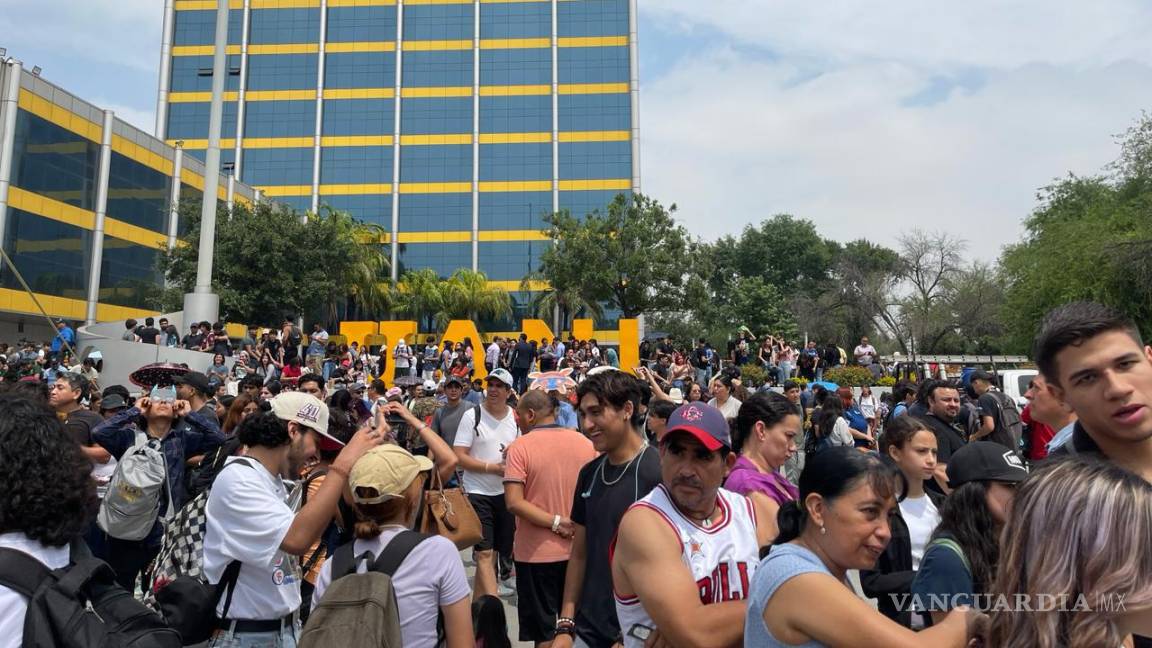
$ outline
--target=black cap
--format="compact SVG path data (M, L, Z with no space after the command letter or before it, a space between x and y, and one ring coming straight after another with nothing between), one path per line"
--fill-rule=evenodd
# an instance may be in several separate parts
M450 374L445 380L443 384L446 386L450 384L456 384L462 387L467 385L469 383L467 381L459 376Z
M982 380L994 385L995 381L995 376L987 371L981 370L975 370L970 374L969 379L970 381L975 380Z
M205 374L198 372L189 372L183 375L173 377L172 382L176 385L187 385L195 389L205 395L210 395L215 391L211 385L210 381Z
M979 481L1021 482L1029 475L1023 461L1016 452L999 443L988 441L976 441L968 444L953 453L948 461L946 470L949 488L955 489L968 482Z
M118 393L111 393L101 399L100 406L101 411L106 411L120 409L127 407L127 403L124 397Z

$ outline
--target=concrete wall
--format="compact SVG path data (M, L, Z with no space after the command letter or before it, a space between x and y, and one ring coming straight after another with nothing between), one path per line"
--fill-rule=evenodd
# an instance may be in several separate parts
M145 365L161 362L186 364L191 370L205 372L211 365L213 354L163 346L123 341L121 337L125 329L124 321L115 321L80 327L77 331L77 347L81 357L85 357L93 349L100 349L105 363L99 380L103 386L122 384L131 392L135 393L141 390L129 381L129 374ZM184 335L182 312L156 316L157 321L163 316Z

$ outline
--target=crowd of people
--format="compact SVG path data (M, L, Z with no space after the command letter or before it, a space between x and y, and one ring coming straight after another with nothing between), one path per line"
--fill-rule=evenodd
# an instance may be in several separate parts
M1152 629L1152 355L1134 324L1112 309L1083 301L1056 308L1042 321L1033 352L1040 374L1028 389L1029 409L1023 414L996 387L996 375L974 371L966 381L903 381L881 399L866 389L801 384L837 364L877 365L879 357L864 338L851 355L812 344L796 352L785 340L742 332L723 358L703 340L690 351L663 339L641 348L642 367L621 369L616 350L589 340L495 340L476 358L467 342L398 343L376 355L352 345L335 347L317 324L306 342L289 318L280 330L248 334L234 349L220 328L198 322L177 344L218 355L205 373L171 365L143 367L132 378L144 392L98 383L80 371L42 372L62 351L32 352L41 371L0 382L0 470L6 485L0 516L0 647L21 645L25 632L42 632L50 600L19 575L35 568L62 582L94 558L110 566L115 584L155 609L153 636L220 647L384 645L498 648L516 640L552 647L669 646L1149 646ZM127 321L125 340L171 345L175 330ZM745 384L740 369L751 361L772 369L763 385ZM515 604L519 633L509 638L502 600ZM410 385L390 387L378 376L388 371ZM483 381L471 380L478 361L488 370Z

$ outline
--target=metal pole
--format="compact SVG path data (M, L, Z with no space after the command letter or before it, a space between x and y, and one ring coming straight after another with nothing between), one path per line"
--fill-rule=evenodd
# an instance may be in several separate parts
M10 59L0 62L0 125L0 248L5 240L9 193L12 170L12 162L15 143L15 130L20 86L22 74L22 64L18 61Z
M185 295L184 304L184 316L186 321L217 321L219 317L219 297L212 293L212 278L220 165L220 144L222 125L223 98L227 76L226 55L228 31L229 0L218 0L213 66L212 97L210 108L208 143L205 159L205 168L196 281L193 292Z
M164 15L162 32L161 57L161 62L159 78L155 128L154 135L160 139L167 139L168 88L170 81L171 52L172 46L175 15L175 0L164 0Z
M172 182L169 200L169 216L167 230L167 250L171 250L176 246L179 218L179 209L181 197L181 182L183 163L183 140L176 142L173 158L173 169Z
M114 113L110 110L105 110L97 180L97 194L94 227L91 245L91 256L86 305L86 325L96 324L96 316L102 272L102 259L105 236L105 223L108 193L112 138L114 123Z

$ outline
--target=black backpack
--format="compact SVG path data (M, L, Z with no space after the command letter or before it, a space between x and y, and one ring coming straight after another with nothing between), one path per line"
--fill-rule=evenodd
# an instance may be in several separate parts
M179 634L167 626L164 620L117 584L113 570L105 563L93 557L80 545L73 545L71 565L53 571L28 554L8 548L0 548L0 584L30 598L23 625L23 648L178 648L183 645Z
M1019 408L1013 399L1008 395L998 391L988 391L993 397L999 406L1000 423L1005 430L1010 433L1014 440L1017 447L1013 449L1019 449L1023 433L1024 426Z

